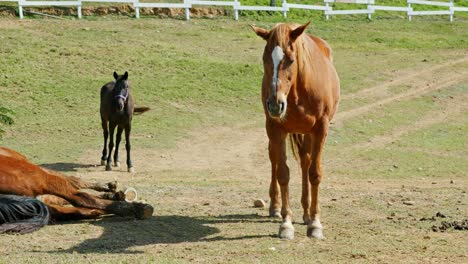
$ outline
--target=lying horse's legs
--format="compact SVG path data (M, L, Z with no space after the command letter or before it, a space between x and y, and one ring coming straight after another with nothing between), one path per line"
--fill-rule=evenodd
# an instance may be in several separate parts
M131 148L130 140L131 124L131 119L125 128L125 131L126 145L125 145L127 153L127 162L128 172L134 172L134 169L132 164L130 152Z
M101 165L105 165L105 163L107 159L107 141L109 132L108 129L107 121L102 118L101 117L102 125L104 140L104 145L102 153L101 161Z
M304 135L302 142L300 142L299 152L300 160L302 175L302 194L301 201L304 212L303 217L304 224L308 225L312 222L310 215L311 193L311 187L309 179L309 170L312 162L311 157L311 152L312 144L310 135Z
M98 218L106 213L102 210L98 209L93 209L77 207L65 207L57 205L44 202L47 206L49 210L52 219L59 221L68 220L89 219L93 219Z
M119 157L118 153L119 149L119 145L121 141L122 131L123 133L123 127L120 126L120 124L117 128L116 140L114 156L114 163L115 167L120 167Z
M272 179L277 179L280 186L282 202L281 215L283 220L279 232L279 237L285 239L294 239L294 228L292 224L292 211L289 204L289 169L286 163L286 144L285 140L287 134L278 129L274 129L272 125L267 125L267 132L269 139L269 155L272 166Z
M111 166L112 160L112 153L114 146L113 138L114 136L114 132L116 125L114 122L110 121L109 124L109 133L110 135L108 149L109 147L109 153L107 159L106 167L106 171L110 171L112 170Z
M117 190L117 183L116 181L102 184L100 183L93 183L87 182L77 177L73 176L68 176L66 179L75 187L78 189L90 189L95 190L101 192L116 192Z
M311 223L309 223L307 231L307 236L322 239L323 237L323 228L320 222L320 209L318 199L319 184L320 184L322 176L321 163L321 156L324 143L327 135L328 127L328 119L325 118L319 121L316 125L315 133L313 134L312 159L312 163L309 172L309 180L311 184L312 188L312 203L310 209Z

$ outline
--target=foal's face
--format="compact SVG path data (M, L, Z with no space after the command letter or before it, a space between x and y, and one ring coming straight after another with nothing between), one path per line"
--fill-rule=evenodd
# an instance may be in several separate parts
M120 76L115 72L114 71L115 85L113 91L114 100L118 101L117 102L117 110L121 113L124 109L126 100L127 100L129 93L129 89L128 74L126 71L124 75L120 75Z
M297 74L296 52L294 44L297 39L309 24L292 29L286 24L280 24L270 31L252 26L257 35L261 37L267 41L264 51L263 57L264 69L264 81L263 87L266 98L265 106L271 118L285 118L287 110L287 98L292 86L294 86Z

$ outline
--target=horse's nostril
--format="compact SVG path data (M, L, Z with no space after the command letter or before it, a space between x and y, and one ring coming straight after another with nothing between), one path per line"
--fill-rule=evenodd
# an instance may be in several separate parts
M286 103L282 102L280 104L280 113L282 113L285 109L284 110L285 106L285 104Z

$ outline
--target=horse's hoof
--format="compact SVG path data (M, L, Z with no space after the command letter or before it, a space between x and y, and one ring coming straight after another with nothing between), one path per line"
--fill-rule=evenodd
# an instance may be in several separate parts
M137 191L133 188L132 187L128 187L124 192L124 197L125 201L130 202L132 202L137 201L138 197Z
M107 165L106 164L106 159L102 159L101 162L101 166Z
M274 209L270 208L269 213L269 217L276 218L282 218L281 214L280 209Z
M307 236L311 238L322 239L324 239L323 232L323 228L311 227L310 226L307 230Z
M118 201L124 201L126 200L126 196L124 192L122 191L117 191L119 192L115 192L113 196L113 200Z
M135 207L136 207L135 214L136 218L141 220L142 219L146 219L150 218L153 214L154 209L151 205L147 204L139 203L134 203Z
M133 173L135 173L135 171L134 167L129 167L128 170L128 172Z
M116 192L118 188L118 184L117 181L113 181L115 182L111 182L107 183L109 192L113 192L114 193Z
M292 224L288 222L284 222L286 223L281 224L279 231L279 238L281 239L285 239L290 240L294 239L294 228Z
M119 161L115 162L114 161L114 166L119 168L121 164L120 163Z
M108 165L110 164L106 165L106 171L112 171L112 169L110 165Z

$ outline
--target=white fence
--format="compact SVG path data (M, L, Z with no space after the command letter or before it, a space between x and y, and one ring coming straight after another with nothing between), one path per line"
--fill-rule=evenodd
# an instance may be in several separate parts
M453 21L454 12L468 12L468 7L456 7L452 1L448 2L431 1L423 0L407 0L407 7L399 6L393 6L375 5L375 0L323 0L324 5L312 5L289 3L285 0L283 1L281 6L252 6L242 5L240 0L226 1L198 0L183 0L179 3L145 2L141 2L138 0L85 0L63 1L42 1L20 0L0 0L0 2L17 2L20 19L23 18L23 8L28 7L49 6L76 7L78 19L82 17L81 7L83 3L90 2L119 3L127 3L134 6L136 19L140 17L140 8L176 8L185 10L185 16L186 20L190 20L190 9L194 6L198 5L209 6L225 6L233 8L235 21L239 19L239 11L273 11L282 12L285 18L290 9L298 9L323 11L327 20L333 15L360 14L366 14L369 20L371 15L378 11L390 11L403 12L407 13L408 18L411 22L413 16L428 15L445 15L449 16L450 21ZM343 3L363 5L366 8L357 9L333 10L332 3ZM427 11L414 11L412 5L425 5L438 6L446 9Z

